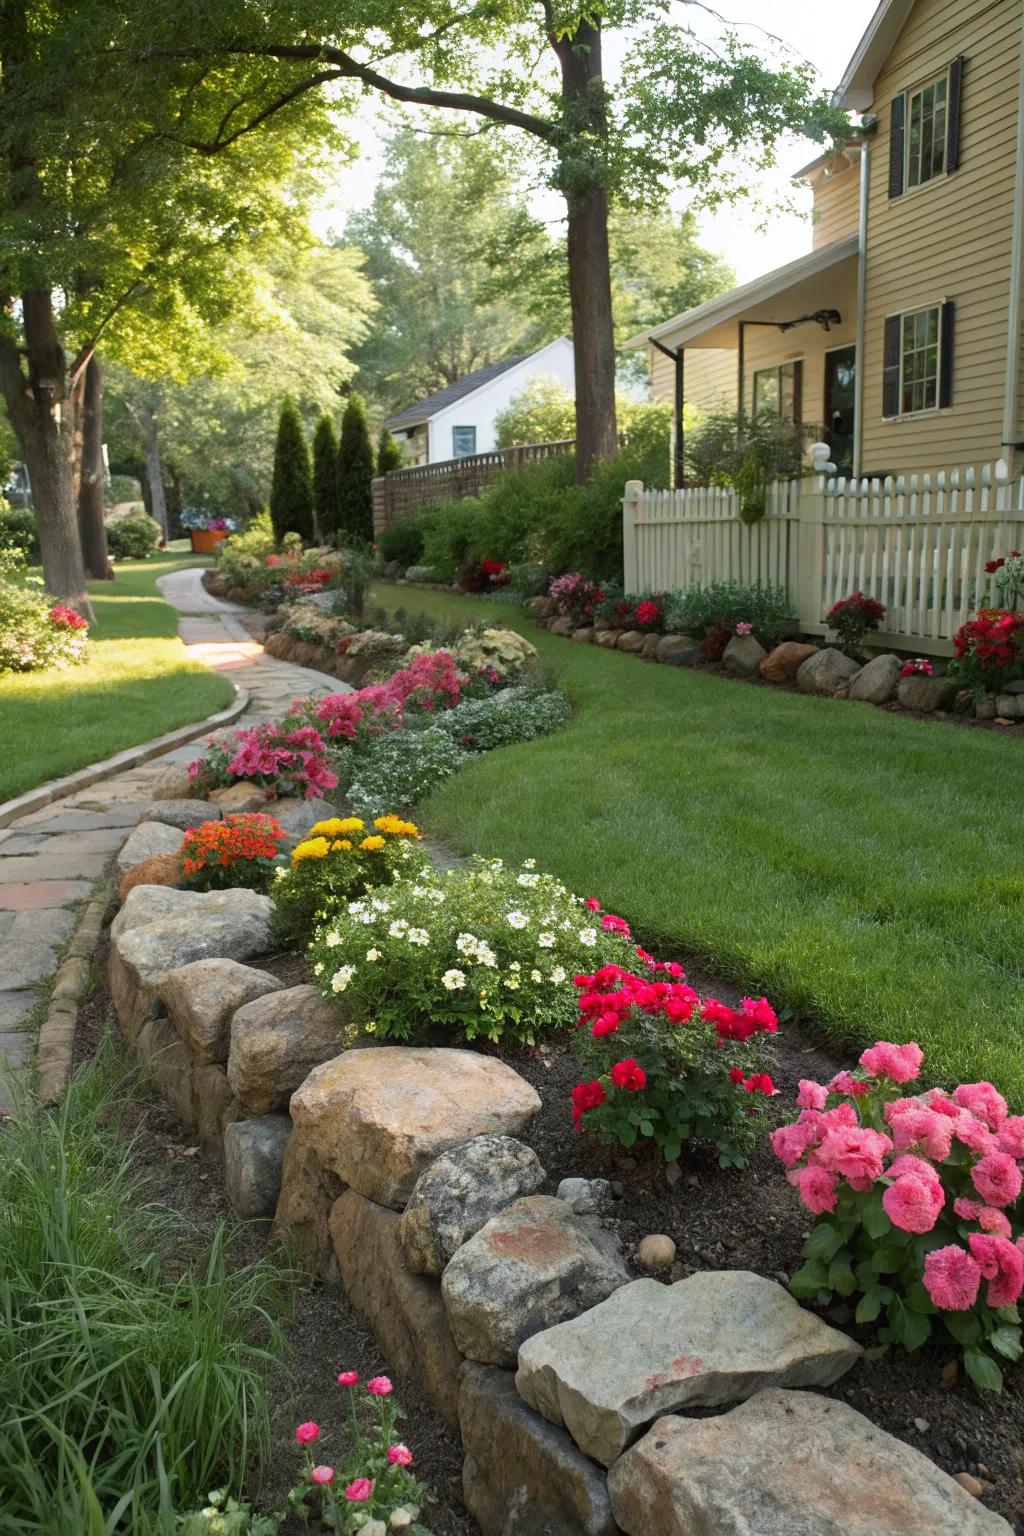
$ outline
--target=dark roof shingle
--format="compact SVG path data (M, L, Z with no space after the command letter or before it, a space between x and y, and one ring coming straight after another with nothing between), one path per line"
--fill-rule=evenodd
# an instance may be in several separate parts
M386 419L384 425L389 430L411 428L428 420L439 412L468 395L524 360L524 356L516 356L484 367L468 374L442 389L431 394L401 412Z

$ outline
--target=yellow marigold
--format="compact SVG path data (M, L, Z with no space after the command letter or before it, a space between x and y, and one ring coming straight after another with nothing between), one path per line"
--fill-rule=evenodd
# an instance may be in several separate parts
M331 851L350 851L353 845L349 839L334 840L331 844Z
M315 823L310 832L310 837L324 836L329 838L339 836L345 829L340 818L335 817Z
M340 820L337 824L337 830L339 834L344 834L363 831L365 828L365 824L363 820L357 817L348 817Z
M419 829L412 823L402 819L393 813L389 813L376 819L374 825L381 831L393 836L401 836L420 837Z
M319 859L325 857L330 849L326 837L318 836L299 843L293 851L291 861L293 866L307 859Z
M377 851L381 849L385 846L385 839L380 836L375 836L371 835L363 839L360 845L361 849L367 851Z

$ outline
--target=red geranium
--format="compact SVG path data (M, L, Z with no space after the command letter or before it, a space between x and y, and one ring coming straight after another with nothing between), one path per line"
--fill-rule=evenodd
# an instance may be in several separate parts
M641 627L649 627L654 625L658 622L660 615L660 607L652 600L648 599L638 604L635 613L636 622Z
M627 1058L616 1063L611 1067L610 1076L613 1085L631 1092L638 1092L646 1086L647 1078L646 1072L638 1064L635 1058Z
M88 623L77 611L64 604L56 603L49 609L49 619L55 626L75 631L80 631L88 628Z
M575 1128L579 1129L581 1118L583 1114L598 1107L605 1102L606 1093L601 1081L596 1080L588 1083L581 1083L575 1086L572 1091L572 1115Z

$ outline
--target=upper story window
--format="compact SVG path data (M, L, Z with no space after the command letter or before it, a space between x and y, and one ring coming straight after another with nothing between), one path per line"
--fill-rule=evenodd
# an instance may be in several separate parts
M452 457L457 458L471 456L476 453L476 426L452 426Z
M801 411L801 382L802 364L800 359L754 372L753 380L753 413L755 417L763 413L771 412L790 422L799 421Z
M958 169L960 156L961 99L964 59L960 55L938 76L893 98L890 113L889 176L889 198L899 197L908 189L922 186Z

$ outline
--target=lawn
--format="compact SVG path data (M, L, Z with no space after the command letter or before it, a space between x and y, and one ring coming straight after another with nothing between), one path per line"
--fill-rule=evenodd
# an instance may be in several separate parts
M706 674L663 667L548 635L511 607L436 593L377 588L374 599L386 605L511 625L531 638L575 701L574 721L566 732L480 758L433 795L420 812L424 823L460 850L537 860L576 889L629 918L643 942L664 954L701 962L813 1022L851 1052L876 1038L917 1039L927 1051L930 1076L949 1080L991 1078L1024 1101L1024 806L1021 744L990 733L898 717L878 709L750 687Z
M0 802L51 780L175 728L202 719L229 703L234 693L229 681L190 661L176 637L176 614L157 593L156 578L188 565L204 563L178 553L156 554L147 561L118 563L116 582L89 583L95 614L86 663L66 670L9 675L0 679L0 739L9 745L0 758Z

